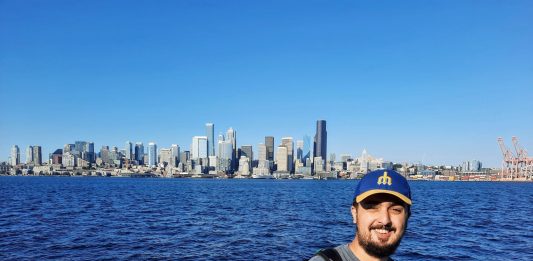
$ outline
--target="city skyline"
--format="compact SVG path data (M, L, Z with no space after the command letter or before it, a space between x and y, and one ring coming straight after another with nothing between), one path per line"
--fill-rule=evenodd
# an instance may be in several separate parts
M149 147L144 147L145 141L136 141L136 146L134 150L133 143L129 140L124 143L124 147L114 144L101 144L101 149L95 150L95 141L79 140L65 144L51 149L49 154L41 153L41 146L37 145L28 145L24 159L17 143L11 147L9 158L5 161L12 165L14 150L18 150L18 155L17 162L33 163L36 152L32 152L38 147L38 155L50 155L49 159L44 158L47 156L39 156L38 162L44 163L52 159L53 154L62 148L65 152L68 146L72 147L68 151L72 150L85 151L92 153L91 157L96 157L104 148L107 152L112 148L116 148L118 152L122 151L127 159L140 159L135 155L140 155L141 161L143 156L147 157L148 163L145 164L150 167L155 167L158 162L158 158L163 151L167 151L174 156L179 158L179 154L180 148L189 153L192 159L209 158L209 148L207 136L193 136L190 144L166 144L163 146L158 145L159 143L152 140L147 143ZM304 146L305 142L309 143L310 136L306 134L302 137L287 136L278 138L271 136L264 136L265 141L254 144L240 144L236 142L236 131L231 126L227 131L226 136L220 131L219 141L225 142L235 149L234 154L239 150L245 149L243 156L252 155L251 160L260 160L260 146L266 146L267 141L271 139L274 144L274 155L272 161L277 161L280 148L284 148L283 154L287 165L286 167L288 171L294 171L294 160L301 159L304 164L306 157L320 156L321 152ZM425 164L429 166L449 166L460 167L465 164L465 161L483 161L478 159L466 159L459 163L455 164L429 164L419 161L405 161L401 162L395 161L382 157L378 154L374 154L386 162L416 164ZM335 157L336 161L342 161L343 157L349 156L352 158L362 157L369 152L365 149L359 153L344 153L332 152L328 153L326 159L331 161L331 156ZM315 137L320 137L322 132L327 141L326 120L317 120ZM216 151L215 156L220 155L220 146ZM214 123L206 123L210 125L214 131ZM235 156L235 161L240 160ZM299 152L303 155L297 156ZM302 153L306 152L307 156ZM202 148L201 152L198 148ZM131 153L129 157L127 153Z
M238 133L237 145L253 145L254 154L266 135L275 137L274 152L283 137L293 137L295 141L307 135L314 139L317 118L327 120L327 153L359 155L365 149L372 154L394 162L419 162L430 165L459 165L466 160L478 159L486 167L501 167L502 156L496 138L501 137L511 146L511 136L517 136L524 147L533 150L533 123L528 115L533 114L533 27L533 1L493 2L459 1L446 3L422 1L396 2L345 2L271 1L267 2L217 1L190 2L174 1L153 3L112 1L99 3L64 1L8 1L0 2L0 38L9 40L0 41L0 90L2 94L0 125L0 161L7 161L13 145L18 145L23 155L28 146L40 145L44 159L57 148L77 140L93 141L98 149L103 145L124 147L125 141L142 142L146 148L151 141L166 149L175 143L188 150L193 136L209 136L209 143L232 126ZM206 123L214 123L214 134L206 133Z

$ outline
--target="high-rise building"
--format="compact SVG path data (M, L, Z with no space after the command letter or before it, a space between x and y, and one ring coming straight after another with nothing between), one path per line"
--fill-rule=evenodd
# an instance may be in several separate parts
M304 141L302 140L297 140L296 143L296 156L295 160L300 162L304 162L303 159L303 153Z
M327 138L326 121L324 120L318 120L317 123L316 130L316 134L314 140L314 146L313 150L314 154L314 157L321 157L323 161L327 159Z
M125 144L125 155L126 159L131 160L133 159L133 146L132 142L128 141Z
M233 152L232 150L231 166L231 170L237 170L238 166L237 151L236 132L233 128L230 127L227 132L226 137L226 141L231 143Z
M242 145L240 151L241 151L239 159L240 159L240 157L244 156L248 158L249 170L253 169L252 168L253 156L253 150L252 145Z
M265 139L265 143L267 151L267 160L271 161L272 163L274 160L274 137L272 136L266 136Z
M28 146L26 150L26 164L32 164L34 160L33 153L33 148L32 146Z
M180 158L180 149L179 145L175 144L172 144L171 147L172 159L171 165L175 167L178 165Z
M288 158L288 151L286 146L278 146L276 158L277 167L277 171L280 172L287 172L289 171Z
M143 165L144 163L144 147L142 142L137 142L135 146L135 160L139 161L138 162L138 164Z
M283 139L282 137L282 142L281 146L285 146L287 149L287 171L292 172L293 172L294 151L294 145L293 138L291 137L284 137Z
M227 172L225 173L231 172L235 169L232 168L233 152L233 146L231 141L225 140L219 140L218 145L218 161L216 165L217 170L220 171Z
M87 147L87 142L85 141L75 141L75 150L81 155L82 152L88 151L87 149L88 145Z
M308 159L311 159L311 150L310 152L311 144L310 140L312 139L307 135L304 135L303 138L303 150L302 161L306 167L308 165L305 165ZM309 165L308 167L310 167Z
M206 136L195 136L192 138L191 153L191 159L195 160L208 158L208 140Z
M183 165L187 164L188 160L190 160L190 151L184 151L180 153L180 163L184 164Z
M15 166L19 164L20 164L20 150L18 146L16 145L14 145L11 150L11 166Z
M264 160L262 161L267 160L267 148L265 144L261 143L260 143L258 147L258 159L259 161Z
M33 150L34 164L37 165L41 165L42 163L42 153L41 146L33 146Z
M70 152L74 151L75 149L75 144L65 144L63 149L63 153Z
M151 167L156 167L157 165L157 146L154 142L150 142L148 145L148 166Z
M166 164L171 165L172 163L172 150L168 148L161 148L159 154L159 163L162 164Z
M212 123L206 123L206 130L207 144L208 156L213 156L215 155L214 136L214 124Z

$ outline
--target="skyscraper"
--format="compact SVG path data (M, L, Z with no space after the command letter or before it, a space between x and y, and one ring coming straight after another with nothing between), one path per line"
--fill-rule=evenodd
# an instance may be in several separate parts
M265 139L265 143L267 151L267 160L272 161L270 162L274 161L274 137L272 136L266 136Z
M135 160L137 160L140 165L144 164L144 147L142 142L137 142L135 146Z
M258 147L258 159L259 161L263 160L263 161L267 160L267 149L265 144L261 143L260 143Z
M242 145L241 148L241 155L239 156L244 156L248 158L249 159L248 163L249 165L248 167L250 171L252 169L253 153L252 145Z
M195 136L192 138L191 153L191 159L195 160L208 158L208 138L205 136Z
M288 158L287 147L285 146L278 146L276 158L277 167L277 171L280 172L287 172L289 171L288 166Z
M311 147L310 142L311 138L307 135L304 135L303 138L303 150L302 161L304 164L305 165L308 159L311 159L311 153L310 149Z
M42 155L41 146L33 146L33 150L34 164L37 165L41 165L42 163Z
M237 170L238 161L237 156L236 134L236 131L232 128L230 127L227 132L226 137L226 141L231 143L233 152L232 153L231 166L231 170Z
M151 167L156 167L157 165L157 146L154 142L150 142L148 145L148 166Z
M18 146L16 145L14 145L11 150L11 162L10 162L12 166L16 166L16 165L20 164L20 150Z
M133 146L132 142L128 141L125 144L125 155L126 159L130 160L134 159L132 158L133 154L133 149L132 144Z
M214 136L214 124L212 123L206 123L206 128L207 144L208 156L213 156L215 155Z
M297 161L304 162L302 161L303 157L303 148L304 144L303 140L297 140L296 143L296 156L295 160Z
M327 140L326 121L324 120L319 120L317 121L316 134L314 140L314 146L313 150L314 154L314 157L321 157L323 161L324 160L327 160Z
M293 138L291 137L284 137L283 139L282 137L282 142L281 146L285 146L287 149L287 171L292 172L293 170L294 150L294 145Z
M166 164L164 163L171 165L172 163L172 150L168 148L161 148L159 152L159 163L162 164Z
M175 144L172 144L171 147L171 151L173 159L173 162L171 162L172 167L173 166L177 166L180 160L180 149L179 145Z
M216 165L218 171L231 172L233 171L232 165L233 153L232 141L223 140L219 140L218 145L218 161Z
M28 146L26 150L26 164L30 164L33 163L34 159L33 154L33 148L32 146Z

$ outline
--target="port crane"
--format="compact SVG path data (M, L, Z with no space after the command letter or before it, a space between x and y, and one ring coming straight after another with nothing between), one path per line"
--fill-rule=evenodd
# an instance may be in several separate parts
M526 149L520 145L519 141L517 137L512 137L512 141L516 154L516 155L506 146L502 137L498 137L498 143L503 156L502 164L502 168L500 173L500 178L504 180L512 180L519 179L532 180L533 174L533 157L529 157Z

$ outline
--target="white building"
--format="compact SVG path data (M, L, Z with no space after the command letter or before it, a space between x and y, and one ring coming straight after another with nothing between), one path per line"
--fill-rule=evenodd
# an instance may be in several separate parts
M195 160L208 158L208 141L207 136L195 136L192 138L191 153L191 159Z

